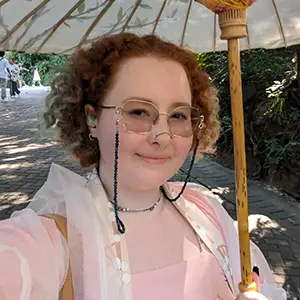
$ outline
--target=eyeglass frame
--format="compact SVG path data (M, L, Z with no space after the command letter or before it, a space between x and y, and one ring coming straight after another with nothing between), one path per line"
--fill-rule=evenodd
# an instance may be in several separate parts
M146 135L150 133L156 125L156 121L158 121L160 116L165 114L168 118L172 113L164 112L160 112L156 105L149 101L136 99L137 100L130 99L124 102L122 106L111 106L99 105L100 108L107 109L115 109L116 116L121 115L121 114L124 110L124 106L129 102L135 102L135 101L144 103L152 105L158 112L158 119L154 120L150 130L146 132L135 132L127 129L126 125L123 122L123 125L126 131L131 134ZM195 107L187 105L186 106L182 105L175 108L172 112L179 108L183 107L187 107L195 109L199 112L199 120L197 120L198 123L192 131L192 134L187 137L193 136L194 133L197 129L202 130L204 127L204 115L200 113L200 108ZM169 122L169 120L167 119L168 124L170 133L172 137L180 138L184 138L183 137L179 135L175 135L172 131ZM119 125L120 120L117 116L117 125ZM191 116L190 119L192 120Z

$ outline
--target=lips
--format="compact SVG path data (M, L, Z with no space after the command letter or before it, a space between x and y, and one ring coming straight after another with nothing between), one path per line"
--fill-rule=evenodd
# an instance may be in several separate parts
M151 164L156 164L158 165L166 163L169 159L169 157L163 156L165 157L159 156L150 156L138 154L136 155L144 161Z

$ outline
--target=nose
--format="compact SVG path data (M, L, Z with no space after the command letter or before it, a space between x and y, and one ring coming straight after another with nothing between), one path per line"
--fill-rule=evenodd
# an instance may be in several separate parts
M149 142L153 145L157 145L159 149L165 149L171 142L172 137L166 115L160 115L160 116L150 133L149 136Z

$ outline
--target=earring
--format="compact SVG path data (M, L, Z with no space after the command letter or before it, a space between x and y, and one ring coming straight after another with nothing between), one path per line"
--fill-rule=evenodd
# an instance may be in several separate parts
M205 127L204 119L204 117L202 114L200 117L200 121L198 127L198 133L197 135L199 139L200 137L202 129Z
M87 116L86 118L86 122L88 126L92 128L96 128L95 124L95 120L96 118L91 116Z
M198 126L198 127L200 130L204 128L205 124L204 123L204 117L202 114L200 117L200 122Z
M96 138L93 137L91 133L89 133L89 139L92 141L96 141Z

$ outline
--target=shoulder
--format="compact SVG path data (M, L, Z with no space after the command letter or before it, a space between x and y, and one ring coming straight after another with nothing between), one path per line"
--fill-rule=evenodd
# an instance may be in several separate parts
M235 229L228 227L228 222L231 223L231 218L223 207L221 198L206 187L200 184L196 183L189 183L186 188L180 200L181 203L185 204L181 206L187 211L191 211L190 216L194 221L198 222L202 222L205 220L204 216L209 220L211 225L214 225L214 229L215 227L221 235L224 241L227 241L227 229ZM170 184L170 188L174 196L179 193L182 187L183 183L181 182L175 182Z
M19 250L23 253L27 253L29 251L34 251L37 246L46 248L54 244L59 244L61 240L60 234L56 227L55 223L51 220L38 215L31 209L26 208L24 209L13 213L11 217L0 222L0 229L1 243L6 244Z
M62 282L66 275L68 263L68 250L67 245L53 221L49 219L39 216L33 211L26 208L13 214L11 218L0 222L0 265L5 267L0 270L0 294L9 295L9 299L23 299L21 295L23 290L30 291L30 299L45 299L45 295L53 295L48 298L56 299L59 289L59 284ZM47 276L41 276L41 274L47 274ZM34 289L37 285L40 289ZM4 295L4 299L7 299Z
M198 183L188 183L187 187L182 195L182 200L189 205L186 207L193 207L199 209L203 213L215 224L219 227L224 226L221 224L224 220L224 213L227 214L225 210L222 205L222 199L217 195L216 195L210 190L206 187ZM182 182L169 182L169 187L172 192L172 195L175 196L180 192L182 187L184 183Z
M2 57L0 57L0 63L3 64L9 64L8 60L6 58Z
M65 204L68 200L74 207L74 197L79 196L75 193L83 194L86 190L87 179L74 172L52 162L47 179L43 185L38 191L33 198L28 207L41 214L45 214L58 212L64 216L65 210Z
M187 201L195 203L198 206L210 208L212 210L222 207L222 200L219 196L214 194L211 190L206 187L205 186L198 183L188 183L186 187L182 196ZM184 183L182 182L170 182L169 185L170 189L171 189L177 192L180 192L182 187Z

